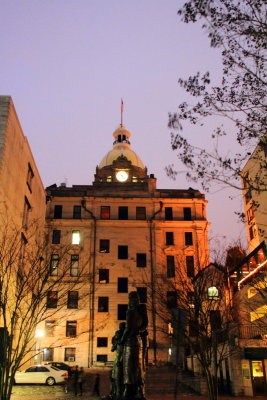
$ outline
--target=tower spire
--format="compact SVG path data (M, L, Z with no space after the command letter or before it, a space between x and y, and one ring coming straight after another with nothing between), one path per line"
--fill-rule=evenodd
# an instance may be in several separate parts
M121 97L121 121L120 125L122 128L123 124L123 115L124 107L123 100Z

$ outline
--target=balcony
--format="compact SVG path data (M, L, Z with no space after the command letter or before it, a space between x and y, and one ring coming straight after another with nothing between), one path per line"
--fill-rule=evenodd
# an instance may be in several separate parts
M239 325L238 328L239 335L239 339L267 339L267 325L255 325L252 324L248 325Z

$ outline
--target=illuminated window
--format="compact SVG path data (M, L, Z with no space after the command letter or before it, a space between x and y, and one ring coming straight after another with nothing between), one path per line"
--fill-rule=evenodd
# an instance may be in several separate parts
M55 321L54 320L52 321L45 321L45 335L50 337L53 336L54 336L55 325Z
M219 292L216 286L212 286L208 288L208 295L209 299L217 299L219 296Z
M44 348L43 351L43 361L53 361L53 350L55 349L51 348ZM41 366L38 372L48 372L46 368L45 371L40 371L41 368L44 368L42 367Z
M110 219L110 206L101 206L100 213L100 218L103 219Z
M80 243L80 231L76 230L78 231L72 231L72 244L75 245L79 245Z
M112 182L112 176L107 176L107 180L106 178L107 182Z
M50 264L50 275L53 276L57 276L58 274L59 257L59 255L57 254L53 254L51 255Z

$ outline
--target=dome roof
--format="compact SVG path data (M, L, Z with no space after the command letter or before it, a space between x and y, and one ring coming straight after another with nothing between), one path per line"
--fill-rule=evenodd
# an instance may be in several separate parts
M118 159L121 156L123 156L132 163L132 165L143 169L145 168L143 163L136 153L131 149L131 145L129 139L131 137L131 133L123 126L125 125L121 125L112 133L115 140L113 144L113 149L106 154L100 163L98 167L101 168L112 165L114 161Z
M136 153L130 149L120 148L122 149L114 149L110 151L106 154L102 160L99 165L99 168L102 168L106 166L112 165L113 161L115 161L118 157L123 156L127 158L132 164L133 165L138 167L144 169L144 165L143 163Z

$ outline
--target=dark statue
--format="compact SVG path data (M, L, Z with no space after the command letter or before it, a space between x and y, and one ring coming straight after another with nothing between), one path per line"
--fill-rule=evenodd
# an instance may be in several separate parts
M112 340L112 351L116 351L116 354L113 366L112 375L112 390L108 398L114 400L145 400L145 394L144 390L145 384L145 371L147 355L148 341L148 333L147 331L148 321L146 305L139 303L139 298L137 292L130 292L129 297L128 308L126 316L126 323L121 323Z

